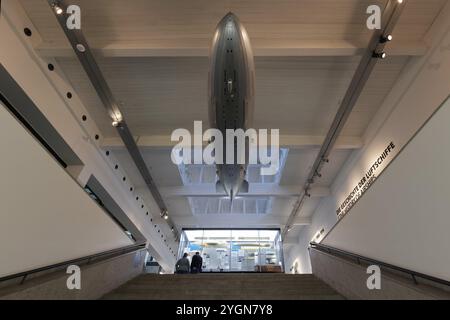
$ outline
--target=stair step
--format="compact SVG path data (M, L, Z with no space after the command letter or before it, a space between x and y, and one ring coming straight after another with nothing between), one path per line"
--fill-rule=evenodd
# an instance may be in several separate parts
M166 300L290 300L313 299L343 299L343 297L336 293L333 289L313 275L260 274L213 274L181 275L146 275L135 278L102 298L107 299L143 299Z
M259 300L257 301L266 300L341 300L344 298L342 296L335 294L307 295L301 295L303 294L288 296L280 296L272 295L262 296L242 295L238 296L226 295L197 295L186 297L182 297L165 294L146 295L142 295L133 293L127 293L125 294L111 294L103 298L105 299L112 300Z

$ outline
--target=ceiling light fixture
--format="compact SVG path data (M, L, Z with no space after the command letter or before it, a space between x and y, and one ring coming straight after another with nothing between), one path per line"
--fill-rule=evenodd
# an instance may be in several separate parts
M163 210L161 213L161 217L166 220L168 220L169 216L168 217L168 212L167 210Z
M379 52L381 53L374 52L372 56L373 58L384 59L388 56L387 55L385 52Z
M390 34L386 35L388 36L381 36L380 41L380 43L384 43L389 42L393 40L393 36Z
M84 53L86 50L85 46L82 44L77 44L76 47L79 52Z
M123 120L123 117L120 111L118 110L114 111L116 112L112 112L111 117L113 120L112 125L115 127L121 126L120 125ZM84 49L86 49L85 47Z
M63 9L55 3L53 5L53 9L54 9L57 15L61 15L63 13Z

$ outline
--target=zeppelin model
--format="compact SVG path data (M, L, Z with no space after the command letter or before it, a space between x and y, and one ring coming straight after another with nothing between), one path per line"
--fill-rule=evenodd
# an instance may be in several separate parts
M247 32L236 16L230 12L220 21L215 32L211 49L210 60L209 85L209 110L210 126L221 131L224 138L226 137L226 129L251 129L254 105L254 67L253 54ZM234 143L234 164L226 163L226 149L224 140L223 156L224 164L216 164L218 180L216 186L217 191L225 191L232 201L237 194L248 192L248 183L245 179L248 160L248 143L245 143L245 151L246 159L244 164L239 164L237 160L238 144Z

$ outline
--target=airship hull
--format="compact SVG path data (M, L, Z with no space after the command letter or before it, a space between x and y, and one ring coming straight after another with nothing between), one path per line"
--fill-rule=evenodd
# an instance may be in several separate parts
M215 32L211 49L210 58L209 87L209 112L210 126L220 130L225 138L227 129L241 129L246 130L252 127L254 106L254 65L253 54L248 35L244 27L233 13L228 13L219 23ZM238 164L236 157L237 151L235 145L235 160L233 164L217 164L217 173L218 177L217 188L224 190L232 198L240 192L248 192L248 183L245 179L247 164ZM227 154L224 150L224 160ZM249 154L247 149L244 154Z

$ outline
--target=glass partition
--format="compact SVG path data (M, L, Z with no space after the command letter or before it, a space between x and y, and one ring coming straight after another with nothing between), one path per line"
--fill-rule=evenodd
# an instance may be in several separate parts
M280 229L186 229L182 232L180 244L179 259L186 251L189 255L189 259L198 252L199 252L203 259L202 272L284 272L282 247Z

